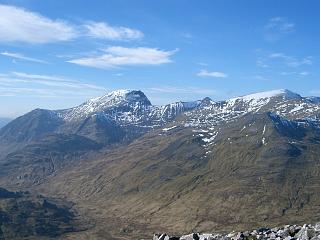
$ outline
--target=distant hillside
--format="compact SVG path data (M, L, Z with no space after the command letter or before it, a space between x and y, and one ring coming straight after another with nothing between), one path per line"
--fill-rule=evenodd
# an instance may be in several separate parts
M70 210L71 206L54 200L50 200L40 195L34 196L26 192L12 192L0 187L0 239L36 239L34 238L43 239L55 239L69 232L75 232L85 229L76 218L75 213Z
M10 122L12 119L8 118L0 118L0 128L1 128Z

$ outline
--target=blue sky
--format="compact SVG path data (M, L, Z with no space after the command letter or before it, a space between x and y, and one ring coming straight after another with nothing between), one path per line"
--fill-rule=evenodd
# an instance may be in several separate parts
M304 95L320 95L319 64L320 52L319 1L315 0L304 1L300 0L218 0L163 0L159 1L137 0L80 0L76 1L48 0L16 0L6 1L0 0L0 116L15 117L35 108L61 109L77 105L89 98L102 95L106 92L121 88L143 90L154 104L162 104L179 100L194 100L209 96L215 101L249 93L274 89L286 88Z

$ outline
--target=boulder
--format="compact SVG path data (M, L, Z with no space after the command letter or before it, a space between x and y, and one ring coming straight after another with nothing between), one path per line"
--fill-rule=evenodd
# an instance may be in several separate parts
M155 234L154 233L153 240L170 240L170 237L165 233L161 234Z
M288 236L283 239L285 240L290 240L294 239L290 236Z
M236 240L243 240L245 236L244 235L242 232L239 232L236 236L231 239Z
M201 234L199 235L200 239L201 240L211 240L218 239L222 239L223 236L221 235L215 235L215 236L211 234Z
M296 232L295 238L297 238L299 240L308 240L314 237L315 235L315 230L307 227L305 224L300 230L297 234Z
M200 240L199 234L195 233L193 233L191 234L182 236L181 238L180 236L180 240Z
M272 233L268 234L269 238L272 239L276 239L276 237L277 237L275 232L270 232Z
M289 231L289 229L281 229L277 231L276 234L278 237L282 238L282 239L287 237L290 236Z
M314 227L314 229L316 232L320 232L320 223L316 223Z
M251 231L237 232L234 231L228 234L202 234L194 233L180 237L172 236L171 237L165 233L161 234L154 234L153 240L320 240L320 222L313 225L311 224L304 224L303 226L291 225L286 225L282 228L278 227L270 228L262 227Z

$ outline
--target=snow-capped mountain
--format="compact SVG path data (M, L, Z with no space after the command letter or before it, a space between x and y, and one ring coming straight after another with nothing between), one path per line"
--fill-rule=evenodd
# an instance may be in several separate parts
M186 124L192 126L205 125L209 126L224 121L230 121L236 118L236 117L250 113L269 112L273 112L281 116L292 119L301 118L317 118L320 111L320 104L316 101L310 101L310 98L305 98L288 90L282 89L280 90L276 90L252 94L234 98L225 101L217 102L210 102L203 107L187 113L186 114L190 118L186 120Z
M248 113L253 113L272 112L283 117L290 119L299 119L306 118L318 119L320 111L320 105L316 98L305 98L288 90L282 89L252 94L229 99L225 101L215 102L208 98L203 99L202 101L186 102L178 102L161 106L152 105L149 100L143 92L134 90L120 90L111 92L101 97L95 98L73 108L62 110L45 110L37 109L11 122L0 131L0 140L6 144L14 142L23 143L22 145L51 133L68 134L75 134L89 138L100 143L106 144L118 142L122 139L128 140L141 135L149 131L172 123L184 127L190 127L197 131L205 131L211 133L203 139L209 143L217 133L216 127L223 123L232 121ZM183 113L183 118L175 119Z
M215 102L207 97L201 101L187 102L178 102L161 106L152 105L143 92L134 90L120 90L111 92L101 97L93 99L73 108L62 110L45 110L37 109L16 119L1 129L0 134L1 149L11 148L11 144L23 146L29 142L40 139L48 134L74 134L85 137L104 145L129 140L142 135L152 129L172 124L182 127L189 127L196 131L202 131L207 132L203 138L205 142L210 143L218 133L219 125L232 121L248 113L254 113L271 112L289 119L318 119L320 115L320 105L316 98L305 98L288 90L283 89L251 94L230 99L225 101ZM184 117L176 119L181 113Z
M118 90L109 93L101 97L91 99L84 103L79 106L69 109L65 110L57 111L57 114L63 119L68 122L75 121L82 119L94 114L98 114L105 113L110 115L110 117L117 121L119 112L127 113L133 117L139 114L137 112L143 112L151 106L150 102L143 92L139 91L122 90ZM131 121L128 118L127 121ZM136 119L132 119L133 122Z
M314 103L320 103L320 97L316 97L310 96L312 97L307 97L308 100Z
M114 121L119 124L124 126L127 125L139 125L147 127L154 127L162 125L175 117L182 112L196 108L202 101L188 102L177 102L162 106L156 106L152 104L142 91L128 90L117 90L100 97L88 100L88 101L81 105L70 109L64 110L56 111L57 115L67 122L75 122L84 119L93 115L102 115L111 121Z
M219 131L224 124L232 122L247 114L262 113L270 112L289 120L295 120L299 119L316 122L320 117L320 105L318 101L314 100L311 101L309 97L304 97L285 89L271 91L256 93L230 99L225 101L215 102L207 100L205 104L193 110L184 113L185 117L181 120L174 123L176 126L192 128L195 133L202 137L205 144L213 144L215 139L218 135Z
M37 109L16 119L0 130L0 184L11 187L27 186L32 188L39 185L41 189L70 197L77 202L84 201L89 204L88 209L96 209L97 205L111 216L117 215L122 219L139 219L139 224L156 226L165 223L164 227L181 227L178 231L184 231L185 226L202 226L204 231L209 228L237 226L241 227L244 221L254 224L258 222L262 225L280 223L289 219L296 222L314 221L320 214L319 205L320 193L313 189L319 189L320 118L320 104L313 98L304 97L286 90L277 90L252 94L217 102L208 98L193 102L179 102L162 106L154 106L141 91L121 90L90 100L79 106L69 109L52 111Z
M0 135L1 149L16 149L17 146L23 146L35 140L39 140L49 134L74 134L85 137L104 145L130 140L147 132L152 129L162 126L172 121L177 116L183 112L191 110L198 107L202 101L188 102L178 102L160 106L152 105L143 92L134 90L119 90L108 93L104 96L92 99L80 105L73 108L61 110L52 110L36 109L16 119L0 130Z

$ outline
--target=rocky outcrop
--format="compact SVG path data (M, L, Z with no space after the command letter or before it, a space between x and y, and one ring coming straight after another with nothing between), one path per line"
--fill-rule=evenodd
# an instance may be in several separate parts
M65 234L85 230L88 225L87 223L83 224L79 220L77 215L72 209L72 203L67 202L57 199L50 199L38 194L37 195L26 192L12 192L4 188L0 188L0 240L11 239L56 239Z
M320 240L320 223L318 223L313 225L309 224L304 224L303 226L291 225L287 225L283 227L276 227L272 228L262 227L251 231L237 232L232 232L228 234L216 234L218 233L210 234L192 233L192 234L180 236L170 236L166 233L162 234L154 234L153 240L266 240L270 239L275 240Z

